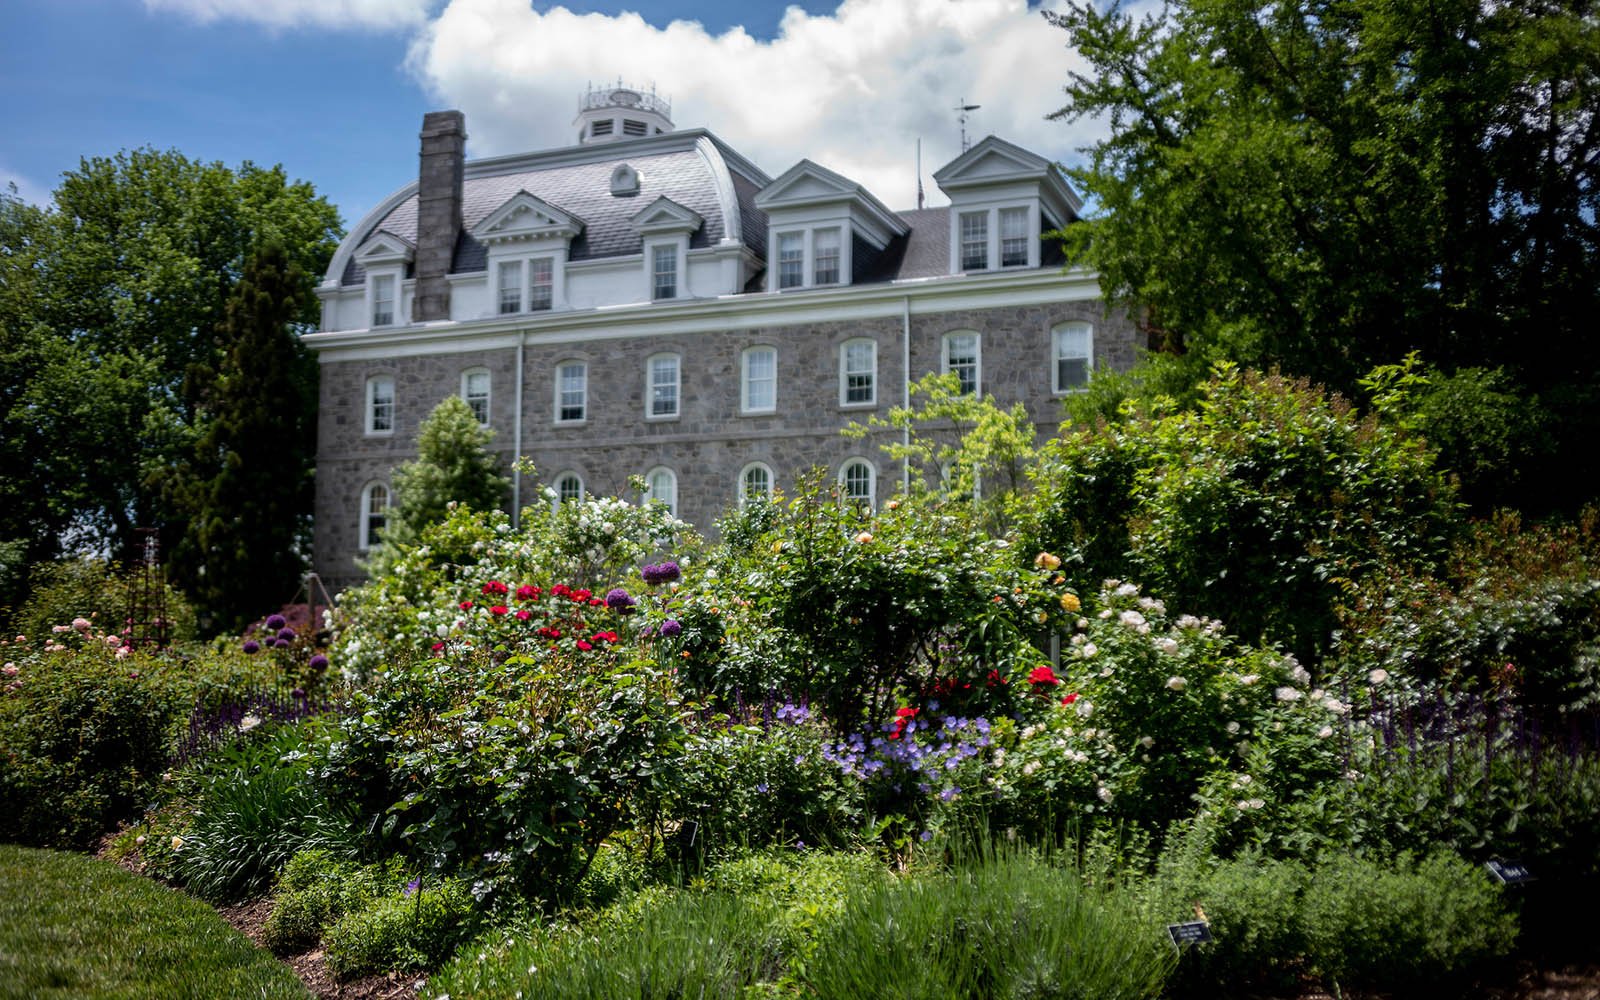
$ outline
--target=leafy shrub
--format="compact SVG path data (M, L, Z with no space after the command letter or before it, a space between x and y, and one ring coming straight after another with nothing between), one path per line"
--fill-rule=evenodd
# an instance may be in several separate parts
M1198 904L1211 926L1213 941L1185 948L1168 991L1173 996L1212 997L1251 987L1265 992L1291 990L1305 973L1306 938L1298 911L1311 874L1302 863L1248 856L1218 863L1186 879L1176 879L1170 868L1162 874L1173 881L1163 887L1170 897L1163 917L1173 922L1196 919L1185 907Z
M50 636L52 627L84 618L92 622L98 631L121 635L130 609L132 579L118 566L98 560L78 559L38 565L30 576L28 599L17 611L11 623L14 633L24 635L38 644ZM193 639L196 633L196 617L193 609L183 594L163 582L164 615L169 624L168 639L176 643Z
M325 798L309 774L311 757L305 747L324 737L316 722L264 726L266 733L247 735L204 760L190 780L193 817L177 856L177 874L200 898L226 902L248 897L261 889L299 851L318 847L349 854L356 840L353 815L347 807Z
M959 865L950 873L904 879L893 885L854 896L821 941L803 982L818 998L903 997L993 998L1156 997L1175 959L1154 925L1139 917L1131 896L1086 888L1076 870L1053 868L1025 857L1003 856Z
M1203 388L1199 409L1179 413L1158 406L1118 423L1068 429L1047 447L1037 472L1037 491L1026 505L1023 536L1029 549L1078 553L1084 562L1077 584L1104 577L1137 578L1163 600L1227 621L1242 637L1278 641L1312 663L1327 647L1345 586L1403 566L1430 566L1444 553L1455 513L1454 495L1423 442L1372 417L1358 418L1346 402L1299 381L1220 366Z
M374 899L368 906L346 912L324 933L329 969L339 978L386 971L412 971L436 967L463 941L470 937L476 926L471 895L462 881L447 879L438 883L421 885Z
M328 928L348 914L365 910L380 898L399 892L405 881L402 859L392 858L382 864L360 865L324 849L314 848L299 851L285 864L274 887L273 905L263 929L264 943L278 955L297 953L315 946Z

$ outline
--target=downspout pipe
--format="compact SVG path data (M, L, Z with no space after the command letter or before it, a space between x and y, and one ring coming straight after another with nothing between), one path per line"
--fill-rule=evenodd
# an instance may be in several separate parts
M513 417L512 519L513 529L519 528L521 507L520 494L522 447L522 416L524 405L524 361L527 332L522 330L517 344Z
M904 296L902 302L903 335L902 340L902 406L909 411L910 407L910 345L911 329L909 296ZM902 443L905 449L902 460L902 495L909 495L909 458L910 428L909 423L902 429Z

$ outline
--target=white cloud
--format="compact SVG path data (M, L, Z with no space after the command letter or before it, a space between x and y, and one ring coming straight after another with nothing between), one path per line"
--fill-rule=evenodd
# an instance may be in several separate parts
M16 189L16 196L26 202L42 207L50 204L53 199L52 191L47 187L11 170L5 163L0 162L0 191L10 195L12 184Z
M436 0L143 0L149 10L176 12L206 24L219 20L240 20L258 23L276 29L307 27L335 29L355 28L385 30L414 28L426 20Z
M1056 160L1070 159L1099 132L1094 123L1061 124L1042 117L1065 103L1061 87L1082 61L1065 47L1069 38L1020 0L846 0L830 16L812 16L791 6L772 41L756 40L739 27L713 37L698 22L676 21L658 28L635 14L576 14L558 6L541 14L525 0L451 0L413 41L408 64L441 105L464 110L474 157L570 145L579 94L586 82L626 81L656 87L672 100L676 126L709 128L774 176L805 157L861 182L893 209L915 206L915 140L922 138L925 186L932 204L940 200L930 174L960 152L955 106L960 100L983 106L972 114L967 131L973 140L992 133Z

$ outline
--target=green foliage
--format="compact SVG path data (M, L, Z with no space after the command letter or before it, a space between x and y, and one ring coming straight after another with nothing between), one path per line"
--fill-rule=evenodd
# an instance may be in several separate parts
M1140 918L1129 896L1086 888L1075 870L1050 867L1023 856L1001 856L958 865L948 873L905 879L887 887L854 896L823 937L805 977L806 987L818 998L913 997L985 998L1156 997L1175 959L1155 926Z
M405 543L420 537L424 529L445 520L453 505L479 511L495 510L503 503L509 488L509 480L500 470L497 457L487 449L494 431L481 426L466 402L453 394L440 402L420 426L417 459L400 465L392 474L398 501L386 533Z
M275 954L286 955L309 950L320 941L324 932L349 914L367 910L379 900L399 893L407 878L401 859L396 857L379 864L360 865L320 847L300 850L284 864L274 887L272 909L263 927L264 942Z
M1134 413L1121 423L1068 431L1048 446L1038 473L1037 501L1023 530L1028 547L1081 554L1077 578L1140 578L1152 593L1174 604L1225 620L1243 636L1280 642L1312 663L1327 649L1345 587L1406 567L1427 568L1443 555L1456 513L1452 492L1423 445L1372 417L1358 418L1339 396L1328 397L1302 381L1219 366L1204 387L1198 411Z
M475 928L472 897L461 882L449 879L377 898L369 906L345 913L324 934L329 969L339 978L388 971L415 971L437 967Z
M265 609L278 607L294 595L310 547L309 518L312 502L317 368L294 334L294 325L304 314L311 283L281 246L269 245L252 253L231 295L217 335L226 347L217 379L205 402L212 420L197 442L193 464L203 478L185 501L194 522L186 543L193 550L176 556L199 566L193 586L215 629L235 632Z
M264 1000L307 1000L311 997L290 969L255 947L208 906L158 884L84 855L35 850L0 844L0 976L0 995L7 998L76 997L159 997L172 1000L212 1000L219 997L258 997Z
M133 578L115 565L89 559L75 559L38 565L33 568L28 597L11 622L13 633L24 635L40 645L47 640L53 627L68 624L78 618L86 618L103 631L119 634L124 627L130 610L130 598L135 584ZM196 628L196 613L183 595L163 580L162 600L165 619L171 624L167 636L177 643L194 637Z
M7 469L29 469L26 486L20 481L6 488L0 510L0 540L26 540L31 562L54 557L67 534L86 547L104 547L124 561L136 552L139 527L159 525L174 583L192 591L202 563L194 559L190 499L201 492L210 470L193 464L194 448L210 428L212 387L230 344L223 338L228 302L253 253L269 243L283 246L301 277L304 292L323 271L341 235L336 210L305 183L289 181L282 169L195 162L174 151L140 150L87 159L64 176L47 210L24 210L7 197L0 218L0 261L4 261L4 365L0 367L0 435ZM317 302L308 293L295 299L294 323L315 323ZM294 398L279 401L287 409L305 402Z
M1220 358L1263 369L1277 365L1349 393L1362 372L1416 350L1446 370L1504 368L1520 396L1537 392L1553 412L1557 448L1527 476L1519 497L1536 505L1580 503L1593 492L1563 476L1593 440L1596 344L1585 336L1600 287L1597 165L1586 155L1600 75L1596 24L1585 3L1503 6L1354 0L1338 5L1184 0L1142 17L1123 7L1078 3L1046 17L1066 31L1085 67L1070 74L1060 118L1105 120L1110 129L1074 176L1098 208L1094 218L1066 229L1068 255L1098 271L1106 294L1143 310L1169 350L1185 354L1192 377ZM1529 350L1534 342L1563 344L1556 350Z
M193 776L185 780L193 810L191 824L181 836L182 846L176 855L176 873L192 893L214 902L229 902L247 898L265 887L280 869L301 850L319 848L350 854L355 844L354 817L344 804L325 798L309 773L311 757L306 747L322 738L319 724L309 720L301 723L263 726L266 732L249 733L203 760Z

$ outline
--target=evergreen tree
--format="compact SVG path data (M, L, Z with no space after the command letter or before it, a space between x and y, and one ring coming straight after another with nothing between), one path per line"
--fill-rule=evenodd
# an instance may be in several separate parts
M306 280L281 245L271 244L252 257L233 291L219 332L228 349L210 398L211 420L197 447L194 468L202 477L189 493L192 504L189 541L201 564L194 591L216 627L231 629L276 608L294 595L304 566L312 501L316 368L293 332L295 322L304 312Z
M425 527L444 520L452 502L477 510L486 510L502 505L509 489L509 480L500 470L498 460L487 448L494 431L480 426L470 407L459 396L449 396L420 425L417 460L396 468L393 478L397 499L395 516L390 519L384 540L413 542Z

